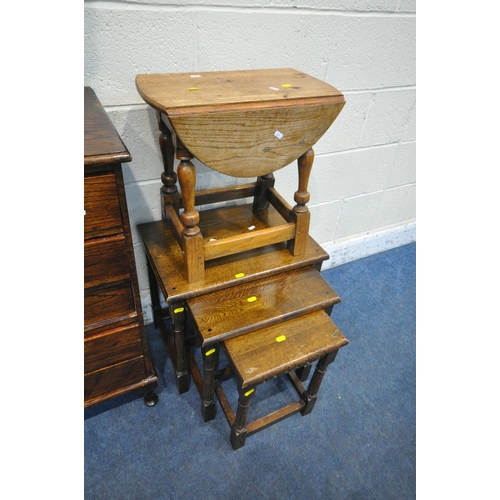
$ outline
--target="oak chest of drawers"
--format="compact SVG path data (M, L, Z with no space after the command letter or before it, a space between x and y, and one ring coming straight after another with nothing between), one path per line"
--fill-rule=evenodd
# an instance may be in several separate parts
M130 391L141 391L145 393L145 403L149 406L156 404L157 396L153 391L157 383L157 377L148 350L143 319L122 170L121 162L129 162L132 158L93 91L90 87L84 87L85 123L84 146L84 317L84 406L87 407Z

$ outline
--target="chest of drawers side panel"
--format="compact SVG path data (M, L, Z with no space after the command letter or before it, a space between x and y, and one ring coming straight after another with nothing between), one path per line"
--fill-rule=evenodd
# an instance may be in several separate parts
M92 90L85 87L85 133L84 188L85 217L84 232L84 353L85 357L84 394L84 405L87 407L132 390L142 390L147 393L156 385L157 377L149 353L144 327L135 260L121 162L131 161L131 157Z
M132 390L138 390L144 385L151 385L157 378L149 353L144 327L134 255L121 164L105 164L101 171L94 165L86 179L86 200L92 200L91 206L99 208L103 215L95 214L94 224L86 226L84 274L84 290L85 396L85 406L89 406ZM101 199L92 189L103 195ZM115 187L110 186L113 179Z

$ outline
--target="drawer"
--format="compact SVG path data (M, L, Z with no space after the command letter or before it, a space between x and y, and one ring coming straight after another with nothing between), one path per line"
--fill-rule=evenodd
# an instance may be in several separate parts
M84 297L84 324L85 326L98 322L108 320L122 316L129 315L135 312L134 296L131 281L128 280L111 286L97 287L85 290Z
M84 224L84 231L86 237L117 233L122 231L122 221L120 209L120 205L115 174L110 173L108 174L84 177L84 207L85 211Z
M111 365L143 355L140 328L138 323L119 328L116 328L98 336L84 341L84 371L87 373L98 370L107 366Z
M132 385L137 384L146 379L146 374L144 358L140 357L124 362L84 375L84 397L85 401L105 395L108 396L115 392L123 392Z
M130 266L125 242L125 238L122 234L111 237L86 240L84 244L84 282L86 288L101 284L114 282L130 278Z

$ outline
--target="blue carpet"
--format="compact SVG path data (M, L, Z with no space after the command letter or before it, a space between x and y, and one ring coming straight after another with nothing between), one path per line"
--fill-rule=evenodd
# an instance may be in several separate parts
M85 499L90 500L212 499L216 500L371 499L414 499L416 495L416 359L416 244L411 244L324 271L323 275L342 299L332 312L332 318L351 343L341 350L325 376L314 411L305 417L296 414L248 438L243 448L233 452L229 439L229 426L219 406L215 420L204 424L200 411L200 401L193 383L188 393L178 395L172 368L159 334L151 324L147 328L150 350L159 375L158 404L151 408L146 407L140 395L128 394L85 410ZM251 421L261 412L267 413L271 405L297 397L279 377L259 387L251 408ZM228 395L233 393L229 380L224 387ZM235 409L236 395L231 403Z

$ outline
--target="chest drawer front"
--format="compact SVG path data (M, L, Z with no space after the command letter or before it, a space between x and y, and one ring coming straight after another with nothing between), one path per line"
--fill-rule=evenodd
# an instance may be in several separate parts
M85 401L118 391L123 392L130 386L134 385L147 378L145 367L144 357L140 356L131 360L114 365L104 369L89 373L84 376L84 397Z
M137 323L121 328L117 328L109 331L104 334L94 338L86 339L84 343L84 371L87 373L142 355L142 348L139 325Z
M125 281L109 287L95 288L89 289L85 291L84 300L84 326L101 321L107 320L111 321L115 318L135 313L135 307L132 286L130 281Z
M125 238L122 234L115 237L87 240L84 245L84 278L85 288L101 284L114 282L130 278L130 267L125 242Z
M84 224L84 231L86 237L96 236L121 232L122 222L115 174L109 173L107 174L85 177L84 182L84 207L85 211Z

